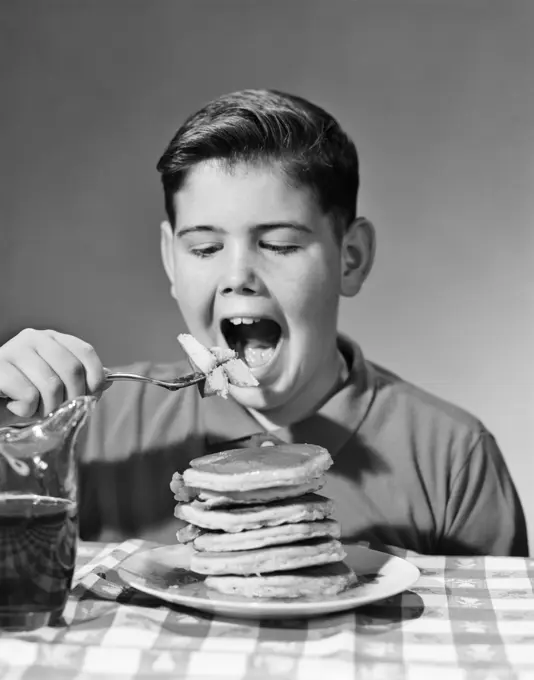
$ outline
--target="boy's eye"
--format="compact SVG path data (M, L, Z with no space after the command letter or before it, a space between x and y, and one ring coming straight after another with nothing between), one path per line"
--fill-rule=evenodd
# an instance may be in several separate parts
M262 242L261 245L264 249L283 255L286 255L295 252L301 248L295 244L279 242Z
M189 250L191 254L198 257L203 258L209 257L213 255L217 252L222 249L222 243L206 243L193 246L190 246Z

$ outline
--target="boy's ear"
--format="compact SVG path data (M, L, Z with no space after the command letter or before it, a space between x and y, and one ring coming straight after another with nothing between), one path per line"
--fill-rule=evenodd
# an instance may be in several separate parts
M160 228L161 235L160 238L160 244L161 256L165 272L171 285L170 289L172 297L175 298L174 279L174 233L171 224L167 221L162 221Z
M370 221L360 216L346 230L343 237L341 247L341 294L346 297L352 297L359 292L371 269L374 261L376 247L375 232L374 227Z

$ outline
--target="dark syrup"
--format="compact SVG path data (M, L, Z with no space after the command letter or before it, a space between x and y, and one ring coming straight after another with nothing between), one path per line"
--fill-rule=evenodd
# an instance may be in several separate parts
M0 494L0 628L15 629L41 625L57 618L61 615L70 590L75 562L77 538L77 515L75 503L64 499L28 494Z

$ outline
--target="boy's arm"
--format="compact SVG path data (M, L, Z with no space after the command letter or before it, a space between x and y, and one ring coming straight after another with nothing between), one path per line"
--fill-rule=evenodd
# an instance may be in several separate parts
M484 429L463 466L452 481L451 491L447 507L445 529L438 548L441 554L463 554L528 556L528 542L525 518L517 492L501 452L493 436Z

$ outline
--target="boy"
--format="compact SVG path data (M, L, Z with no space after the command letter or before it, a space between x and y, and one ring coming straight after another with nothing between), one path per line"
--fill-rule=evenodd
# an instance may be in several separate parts
M81 453L81 537L111 540L137 535L173 543L176 526L169 483L173 473L187 467L190 460L206 453L268 439L321 444L330 451L335 463L322 492L335 500L344 540L381 542L425 553L526 555L528 551L523 511L501 454L492 436L478 420L365 360L357 344L337 333L338 298L357 295L371 269L375 248L374 228L365 218L355 216L359 178L357 150L330 114L302 99L273 91L243 91L216 99L188 119L176 134L158 164L163 183L167 220L161 225L161 252L171 291L192 334L206 345L236 348L259 380L259 387L231 389L231 397L202 399L195 387L171 394L153 386L125 382L106 390L88 426ZM65 399L84 393L100 393L104 384L102 365L93 349L77 338L49 331L24 331L0 349L0 390L9 396L11 413L30 417L39 406L47 413ZM186 362L170 366L134 365L135 372L165 377L189 371Z

